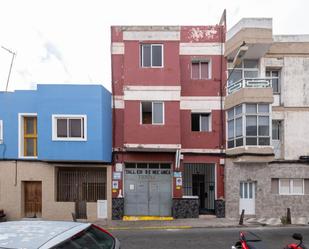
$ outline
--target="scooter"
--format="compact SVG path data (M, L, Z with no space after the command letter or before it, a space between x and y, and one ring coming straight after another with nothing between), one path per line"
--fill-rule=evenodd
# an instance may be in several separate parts
M265 249L266 247L263 243L261 238L257 235L252 232L240 232L240 234L239 241L236 242L234 246L231 247L231 249ZM298 244L292 243L287 245L284 249L307 249L307 248L303 243L303 239L302 235L298 233L294 233L292 237L294 237L292 238L299 241L299 243Z

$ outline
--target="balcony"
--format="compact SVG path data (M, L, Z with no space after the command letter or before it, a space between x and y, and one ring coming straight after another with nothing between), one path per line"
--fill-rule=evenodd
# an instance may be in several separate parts
M266 78L244 78L240 80L228 85L227 90L227 95L229 95L243 88L272 88L271 80Z
M227 86L227 95L225 99L225 108L226 110L243 103L269 103L269 104L273 103L273 91L272 87L271 80L267 78L243 78L243 79L236 81L232 83Z

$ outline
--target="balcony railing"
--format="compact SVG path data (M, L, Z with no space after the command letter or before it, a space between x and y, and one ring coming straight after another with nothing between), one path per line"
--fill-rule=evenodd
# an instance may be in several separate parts
M232 83L228 85L227 90L227 94L231 94L241 89L242 88L271 88L272 86L271 80L267 78L244 78L240 80Z

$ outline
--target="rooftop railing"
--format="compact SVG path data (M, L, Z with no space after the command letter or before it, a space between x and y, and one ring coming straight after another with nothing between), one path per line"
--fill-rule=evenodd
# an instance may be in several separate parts
M240 80L229 84L228 85L227 90L227 94L229 95L243 88L271 88L272 86L271 79L265 78L244 78Z

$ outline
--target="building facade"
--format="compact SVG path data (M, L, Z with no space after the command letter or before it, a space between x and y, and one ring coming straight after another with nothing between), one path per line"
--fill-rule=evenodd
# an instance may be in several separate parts
M101 86L97 85L38 85L37 90L30 90L0 93L0 106L5 107L0 109L0 206L5 212L9 219L17 219L25 217L41 217L45 219L72 220L72 213L81 218L92 220L111 217L111 165L111 117L111 94Z
M245 215L260 217L281 217L286 215L289 207L293 217L307 216L309 203L309 169L308 165L309 145L307 126L309 117L309 35L272 35L272 19L250 18L243 19L228 31L225 46L225 55L228 61L228 69L229 73L226 100L225 98L227 144L225 166L225 176L226 216L231 217L237 217L245 209Z
M113 177L112 181L113 219L120 219L124 216L137 216L198 217L199 213L214 214L216 200L224 197L224 169L223 164L225 119L224 121L223 101L226 78L226 62L224 56L225 25L215 25L213 26L118 26L111 27L111 34L113 114Z

